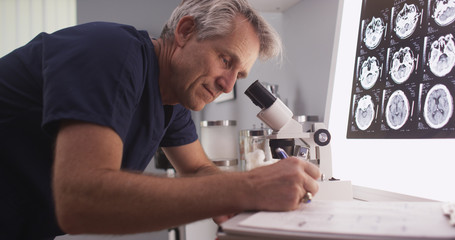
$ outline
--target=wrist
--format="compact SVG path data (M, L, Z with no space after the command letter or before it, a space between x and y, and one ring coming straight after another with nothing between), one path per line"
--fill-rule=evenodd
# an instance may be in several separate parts
M237 195L234 199L235 199L242 212L243 211L256 210L258 202L256 190L255 186L255 182L256 176L250 172L235 172L237 173L232 173L233 177L233 181L236 182L235 187L232 192Z

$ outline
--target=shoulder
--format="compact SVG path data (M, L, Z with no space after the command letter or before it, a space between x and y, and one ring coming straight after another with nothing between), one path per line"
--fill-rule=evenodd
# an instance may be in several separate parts
M93 62L103 62L107 65L113 61L118 61L123 62L127 59L133 57L142 58L144 46L149 45L150 40L145 32L138 30L132 26L122 24L105 22L92 22L74 26L60 30L51 34L46 34L43 39L44 53L46 59L50 56L57 56L75 59L82 59L86 61L91 58ZM133 64L141 64L136 62Z
M106 43L112 43L130 41L143 41L143 35L133 26L115 23L105 22L93 22L89 23L86 23L63 29L52 34L57 37L61 36L63 37L70 36L75 38L73 39L88 43L93 42L103 41Z
M90 23L85 23L63 29L56 32L56 33L61 32L66 32L85 33L83 34L92 33L98 33L96 34L108 33L129 32L133 32L133 33L138 31L135 27L128 25L118 23L110 22L88 22Z

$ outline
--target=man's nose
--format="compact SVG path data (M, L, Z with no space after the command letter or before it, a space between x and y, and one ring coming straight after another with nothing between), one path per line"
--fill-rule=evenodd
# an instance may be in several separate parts
M226 93L227 93L231 92L237 80L237 74L239 74L235 71L228 71L227 73L226 71L222 78L219 78L217 84L221 87L223 92Z

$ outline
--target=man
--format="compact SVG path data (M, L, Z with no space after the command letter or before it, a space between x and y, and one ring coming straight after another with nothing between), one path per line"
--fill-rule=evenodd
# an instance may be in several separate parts
M280 50L280 43L274 32L264 20L242 0L184 0L172 14L159 39L154 39L130 26L110 23L91 23L61 30L53 34L41 34L25 46L0 59L0 186L3 192L1 199L0 239L52 239L57 235L65 233L89 233L122 234L159 230L213 216L216 222L223 222L231 214L247 210L272 210L281 211L295 209L306 192L316 193L319 187L315 181L320 174L316 167L292 157L272 165L241 173L221 173L207 158L198 140L189 110L200 110L222 93L232 91L235 81L240 78L245 78L258 57L265 59L277 55ZM182 177L172 179L141 174L159 146L163 147L165 153Z

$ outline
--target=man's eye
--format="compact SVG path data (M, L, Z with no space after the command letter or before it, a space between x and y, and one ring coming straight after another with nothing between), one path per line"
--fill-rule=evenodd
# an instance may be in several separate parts
M229 68L230 64L229 60L223 57L221 58L223 63L227 68L228 66Z

